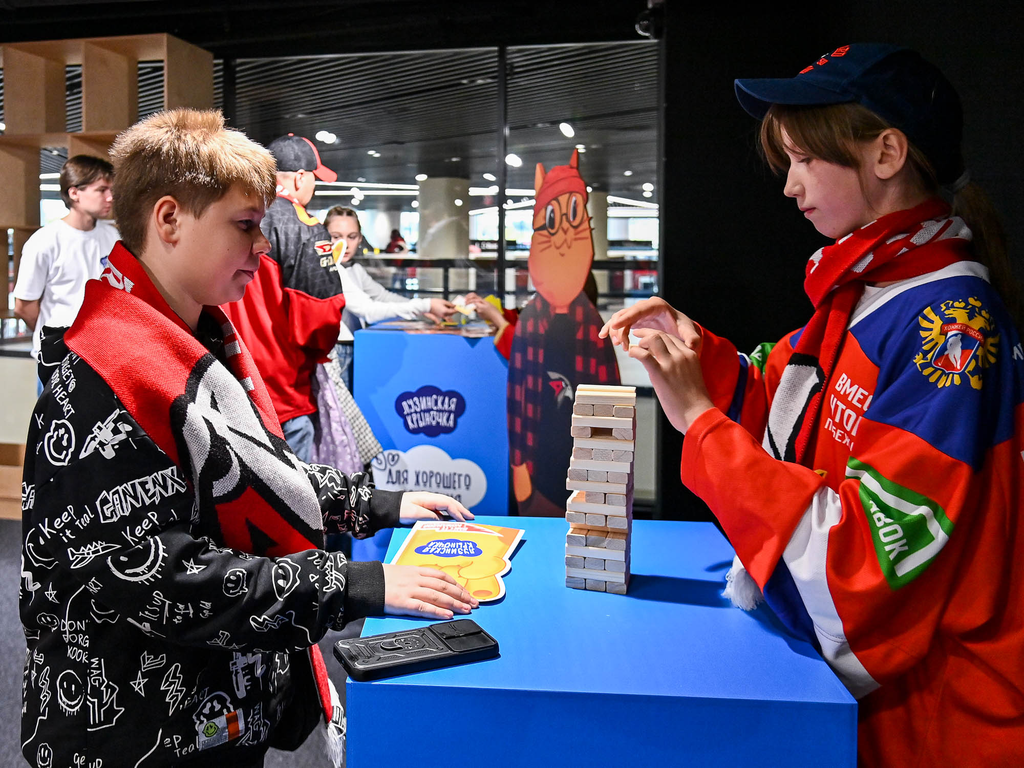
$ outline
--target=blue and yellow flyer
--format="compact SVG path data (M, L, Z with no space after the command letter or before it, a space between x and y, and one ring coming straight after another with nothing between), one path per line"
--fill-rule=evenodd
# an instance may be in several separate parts
M523 534L524 530L452 521L419 521L414 525L401 548L392 560L392 564L434 568L448 573L474 597L482 603L501 599L505 593L505 586L501 577L511 569L510 559Z

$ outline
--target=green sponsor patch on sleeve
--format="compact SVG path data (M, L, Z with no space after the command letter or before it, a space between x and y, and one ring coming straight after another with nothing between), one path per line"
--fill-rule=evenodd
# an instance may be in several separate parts
M860 479L859 496L864 513L867 517L880 567L890 586L894 590L906 585L921 575L947 542L954 526L937 502L887 479L872 467L851 457L847 465L847 477Z
M750 353L749 358L750 362L763 373L769 355L776 343L770 343L766 342L760 344Z

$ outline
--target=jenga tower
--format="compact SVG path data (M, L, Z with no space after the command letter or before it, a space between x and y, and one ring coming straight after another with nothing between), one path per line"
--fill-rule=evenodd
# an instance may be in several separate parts
M580 385L576 389L571 428L574 444L566 486L571 493L566 504L566 519L571 524L566 540L566 586L572 588L625 594L629 583L633 492L633 462L636 419L635 413L636 387Z

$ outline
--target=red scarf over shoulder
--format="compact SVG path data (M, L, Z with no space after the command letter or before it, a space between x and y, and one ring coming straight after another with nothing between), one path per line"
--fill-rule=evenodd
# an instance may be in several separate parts
M803 464L810 462L822 399L841 349L853 310L861 297L866 283L896 281L919 276L970 258L968 246L972 234L961 219L949 216L950 207L939 198L933 198L913 208L885 215L815 253L807 263L804 288L816 311L803 329L781 378L771 410L764 445L776 458Z

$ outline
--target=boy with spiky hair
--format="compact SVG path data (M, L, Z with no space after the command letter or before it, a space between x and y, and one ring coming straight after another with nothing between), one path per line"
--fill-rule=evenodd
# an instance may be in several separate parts
M24 565L20 605L28 646L24 685L23 753L32 765L260 766L269 747L295 748L316 725L340 718L316 643L328 630L356 617L384 611L447 618L474 608L477 602L442 571L347 562L341 554L322 551L325 530L367 535L378 527L437 517L442 506L456 520L472 517L457 501L440 495L375 491L364 474L346 476L330 467L304 464L288 449L259 372L218 305L240 298L269 246L258 225L275 190L273 157L241 133L225 128L220 113L177 110L151 116L119 136L112 150L117 177L116 217L122 236L101 279L89 282L82 311L60 341L67 350L36 407L28 437L23 492Z

